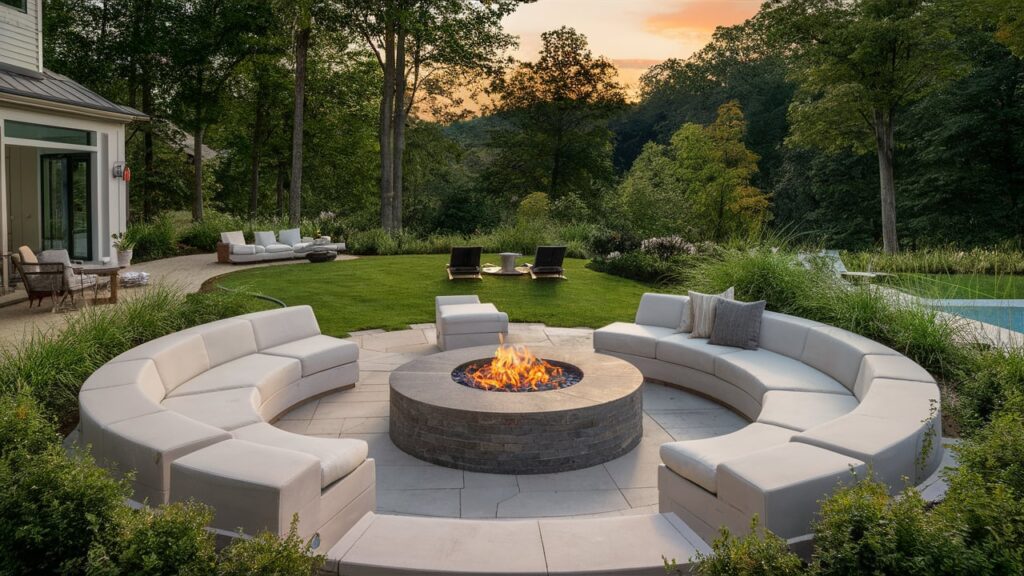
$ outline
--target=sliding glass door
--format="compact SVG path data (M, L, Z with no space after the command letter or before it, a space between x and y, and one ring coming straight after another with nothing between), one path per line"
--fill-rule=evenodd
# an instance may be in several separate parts
M89 154L54 154L41 156L42 234L42 249L66 249L73 260L92 260L92 190Z

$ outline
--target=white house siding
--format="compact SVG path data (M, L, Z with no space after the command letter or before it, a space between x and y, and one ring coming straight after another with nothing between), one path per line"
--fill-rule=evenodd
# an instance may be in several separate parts
M42 59L40 43L41 35L41 15L40 8L41 0L28 0L26 13L5 4L0 4L0 62L37 71L42 71Z
M31 168L33 183L34 203L39 204L38 174L40 169L37 158L39 154L58 152L87 152L92 154L93 198L93 259L113 256L111 234L125 231L127 214L127 194L125 181L112 176L113 164L125 161L125 126L119 121L73 116L51 111L5 107L0 103L0 126L7 119L24 122L92 131L96 132L96 147L81 147L50 143L15 139L6 136L2 139L5 158L8 151L15 151L9 163L5 161L4 193L7 198L7 207L11 212L9 221L15 217L14 211L15 205L11 185L16 179L15 171L22 172L24 164L15 162L15 157L23 161L19 147L28 147L34 157ZM18 245L14 243L13 229L7 236L7 250L16 250ZM39 217L35 215L36 239L38 244Z

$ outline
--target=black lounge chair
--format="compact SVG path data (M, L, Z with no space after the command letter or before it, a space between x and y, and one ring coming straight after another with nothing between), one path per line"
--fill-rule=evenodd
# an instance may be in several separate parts
M534 263L527 265L532 279L547 278L552 278L565 279L563 264L567 248L564 246L539 246L537 249Z
M450 280L461 279L482 279L480 262L482 251L482 247L453 247L451 250L450 261L446 268Z

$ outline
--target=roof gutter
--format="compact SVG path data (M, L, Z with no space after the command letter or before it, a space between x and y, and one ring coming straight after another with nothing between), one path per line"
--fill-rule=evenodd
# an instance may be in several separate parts
M0 103L9 103L26 107L80 116L86 116L128 123L135 121L148 121L149 117L143 114L135 115L70 104L46 99L23 96L4 92L0 92Z

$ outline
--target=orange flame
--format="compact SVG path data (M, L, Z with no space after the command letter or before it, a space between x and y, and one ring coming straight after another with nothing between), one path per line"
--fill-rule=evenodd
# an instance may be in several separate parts
M555 366L537 357L525 346L504 345L503 341L496 351L495 356L489 363L479 366L471 366L466 371L474 386L486 390L499 390L503 389L520 390L537 390L539 386L546 385L554 378L562 375L562 368Z

